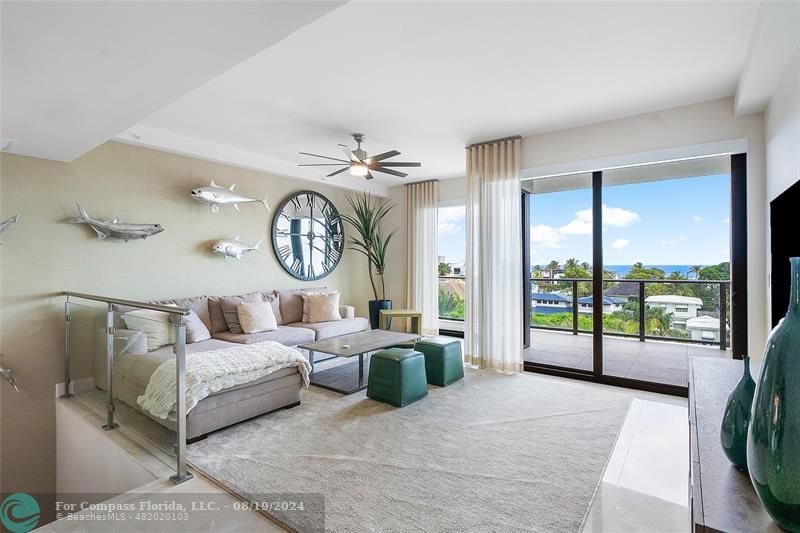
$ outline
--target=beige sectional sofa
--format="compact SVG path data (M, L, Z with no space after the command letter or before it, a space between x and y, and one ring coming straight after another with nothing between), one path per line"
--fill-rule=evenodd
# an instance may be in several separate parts
M230 310L230 300L237 297L196 296L155 302L161 304L172 304L193 310L209 331L212 338L193 342L187 332L186 354L190 354L267 341L273 341L292 346L347 334L369 330L369 323L366 318L356 317L353 307L344 305L339 308L341 320L311 324L303 322L303 302L299 289L252 293L238 297L252 300L256 295L264 300L272 300L278 324L278 330L251 334L233 332L228 329L221 304L227 302ZM299 404L302 381L297 368L285 368L252 382L220 391L200 401L187 416L187 439L196 439L220 428L281 408ZM118 306L116 316L116 338L114 362L114 397L139 410L136 399L143 394L152 375L161 363L174 356L174 345L169 345L147 352L147 337L140 331L126 329L123 314L134 309ZM95 385L101 389L106 389L106 352L104 324L98 324L95 348L94 369ZM151 417L163 425L173 428L174 424L168 421Z

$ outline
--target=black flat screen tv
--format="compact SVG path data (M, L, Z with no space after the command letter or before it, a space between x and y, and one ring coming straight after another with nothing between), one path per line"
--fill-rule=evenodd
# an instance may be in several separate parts
M800 257L800 179L794 184L774 199L770 204L771 265L771 315L773 328L786 314L789 303L790 277L790 270L789 257Z

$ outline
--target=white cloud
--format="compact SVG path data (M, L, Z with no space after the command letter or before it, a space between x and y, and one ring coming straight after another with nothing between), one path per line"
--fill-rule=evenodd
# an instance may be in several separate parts
M438 219L440 223L443 222L447 223L454 222L463 223L465 219L465 213L466 207L463 205L456 205L458 206L440 207L438 210Z
M615 239L617 240L613 241L612 246L615 249L622 249L626 247L630 244L630 241L629 241L625 239Z
M703 217L696 215L692 218L692 219L694 223L701 223L704 221Z
M458 233L462 228L465 221L465 205L457 205L459 206L441 207L438 210L438 234L441 236L450 236Z
M603 226L624 227L641 220L638 213L621 208L609 207L603 204ZM574 219L564 226L560 227L560 232L565 235L590 235L592 232L592 209L585 209L577 212Z
M531 227L531 242L535 247L537 246L545 248L557 248L561 247L561 242L564 238L559 229L548 225L540 224Z
M439 222L438 227L438 232L439 236L450 236L458 233L461 228L459 225L447 222Z
M616 227L625 227L633 223L641 220L641 219L638 213L621 208L613 208L603 204L603 221L604 225Z
M672 239L668 240L662 240L660 241L662 245L667 245L672 246L676 244L676 240Z

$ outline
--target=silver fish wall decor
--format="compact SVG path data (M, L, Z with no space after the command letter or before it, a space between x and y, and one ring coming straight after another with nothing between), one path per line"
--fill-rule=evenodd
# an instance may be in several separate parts
M99 239L104 239L108 237L124 240L125 242L136 239L145 239L150 236L163 232L164 228L161 224L141 224L121 223L117 216L111 221L102 221L91 218L80 204L76 204L79 212L79 218L72 219L68 223L77 224L87 224L95 231Z
M17 214L15 214L15 215L11 217L0 223L0 233L4 232L10 225L17 223L17 222L19 218Z
M261 203L268 211L271 210L267 202L267 196L262 200L247 197L234 193L235 184L228 189L219 186L212 180L209 186L196 188L191 190L191 196L197 200L210 205L213 213L219 212L219 206L227 205L231 205L238 211L239 209L238 204L249 203Z
M226 258L234 258L238 260L241 260L244 254L252 251L261 252L259 248L264 240L263 236L257 243L252 246L247 245L241 242L239 236L238 236L233 239L225 239L217 241L212 247L212 252L221 255Z

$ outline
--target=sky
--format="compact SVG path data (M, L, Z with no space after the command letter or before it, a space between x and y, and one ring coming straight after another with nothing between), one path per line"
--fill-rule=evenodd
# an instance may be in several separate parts
M716 175L605 187L603 191L604 216L603 235L604 262L608 265L627 265L640 261L647 265L710 265L729 260L730 181L728 174ZM587 189L533 195L531 203L531 265L545 264L554 259L562 263L570 257L591 263L591 190ZM449 262L462 262L465 255L465 206L439 208L439 254Z

